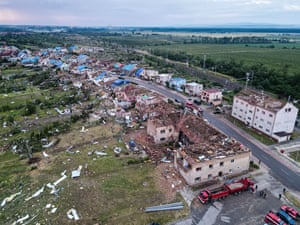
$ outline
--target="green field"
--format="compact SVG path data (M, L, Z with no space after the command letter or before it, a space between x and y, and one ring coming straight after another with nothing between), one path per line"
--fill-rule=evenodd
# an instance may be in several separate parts
M195 56L203 60L205 54L207 60L210 59L216 61L227 61L234 60L237 62L242 62L243 64L251 66L251 65L262 64L268 67L276 70L280 70L287 69L288 74L292 74L299 73L300 69L300 43L299 43L279 44L274 44L274 48L269 48L270 44L261 45L255 44L244 45L236 44L191 44L175 44L163 46L151 46L152 50L158 49L162 51L164 50L168 52L176 52L178 53L183 52L189 55Z
M128 163L137 160L139 156L131 153L127 154L123 143L112 137L111 128L112 124L90 127L86 134L79 134L79 127L74 127L71 132L58 136L61 140L56 147L47 150L50 158L44 158L41 153L36 153L34 157L40 157L41 161L37 165L37 169L30 171L30 166L26 165L27 159L19 160L17 155L10 153L0 154L0 200L20 191L22 193L5 205L0 212L0 218L1 224L11 224L19 218L28 214L33 221L30 223L51 224L105 224L116 225L120 224L146 225L153 221L163 224L187 215L189 209L151 213L144 213L142 208L169 202L165 197L163 192L157 187L155 174L156 166L149 161L138 160L138 163ZM58 195L50 194L50 189L45 185L54 182L60 179L62 171L66 171L67 178L57 185ZM77 209L80 218L78 222L74 223L66 217L66 212L72 208ZM82 165L81 177L75 179L71 179L71 171L77 168ZM92 150L103 150L109 154L103 157L87 154ZM113 151L113 146L120 146L123 150L119 157L116 157ZM23 201L45 186L44 190L38 197ZM80 150L75 154L71 154L64 151L70 144L74 146L73 151ZM56 213L51 213L46 207L47 203L57 207ZM98 145L90 145L90 140L94 140L103 132ZM114 132L118 132L120 128L115 124ZM183 201L178 195L173 201ZM56 148L64 150L55 153ZM109 147L103 149L104 144ZM88 141L86 145L81 144Z

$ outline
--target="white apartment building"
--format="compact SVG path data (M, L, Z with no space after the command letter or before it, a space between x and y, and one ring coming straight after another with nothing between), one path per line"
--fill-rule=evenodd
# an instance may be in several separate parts
M273 138L279 142L288 141L292 135L297 117L298 109L291 103L278 100L266 95L263 93L258 93L252 90L244 89L239 94L234 97L232 111L232 116L237 119L243 122L247 125L254 128L263 133Z
M193 96L199 96L201 92L203 89L203 84L200 84L193 82L189 83L186 83L185 87L185 91L188 95Z

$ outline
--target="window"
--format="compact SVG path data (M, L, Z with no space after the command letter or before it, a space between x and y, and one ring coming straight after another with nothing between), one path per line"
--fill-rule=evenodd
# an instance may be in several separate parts
M266 123L269 125L273 124L269 121Z
M263 128L261 125L257 126L261 129Z
M237 115L235 111L233 114L233 115Z
M260 121L264 122L264 119L261 118Z
M236 100L236 104L237 103L240 101Z
M201 177L197 177L196 176L195 181L200 181L201 179Z
M240 109L241 112L243 112L243 109Z
M208 174L208 179L212 178L212 174Z
M224 162L220 162L220 165L221 167L224 166Z
M262 114L265 114L265 111L262 111Z
M273 117L273 114L269 114L269 117Z
M251 110L249 110L249 113L253 113L253 111Z
M259 112L259 109L256 109L257 112Z
M270 132L270 130L268 129L266 129L266 132Z
M202 167L198 167L197 169L196 167L196 171L201 171L202 169Z
M251 120L251 117L248 117L248 120Z
M229 169L229 173L232 173L232 169Z
M170 127L169 132L172 132L172 129Z
M165 130L160 130L160 133L163 134L165 133Z
M209 167L211 170L213 168L213 164L210 164Z
M234 163L235 160L233 159L231 159L231 163Z
M164 138L160 138L160 141L165 141L166 138L162 137Z

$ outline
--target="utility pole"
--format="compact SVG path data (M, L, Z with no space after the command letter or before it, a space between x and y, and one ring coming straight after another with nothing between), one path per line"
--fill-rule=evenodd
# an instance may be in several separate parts
M246 74L246 78L245 89L247 89L249 80L249 75L251 74L247 72Z
M205 66L206 60L206 55L204 55L203 68L204 71L206 66L206 64Z

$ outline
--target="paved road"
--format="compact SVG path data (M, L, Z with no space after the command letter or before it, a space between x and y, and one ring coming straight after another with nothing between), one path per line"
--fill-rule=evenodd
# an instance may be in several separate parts
M208 112L204 112L203 117L208 120L211 124L222 132L229 136L234 138L243 144L251 149L254 156L267 166L274 177L279 180L282 184L288 188L296 191L300 191L300 173L296 172L289 168L277 159L273 157L269 149L264 149L255 141L246 137L243 131L238 131L222 121L221 119L216 116L211 114ZM177 99L180 101L185 102L185 98L183 96L176 92L154 84L150 82L132 78L125 78L149 89L158 92L167 97L171 99Z

